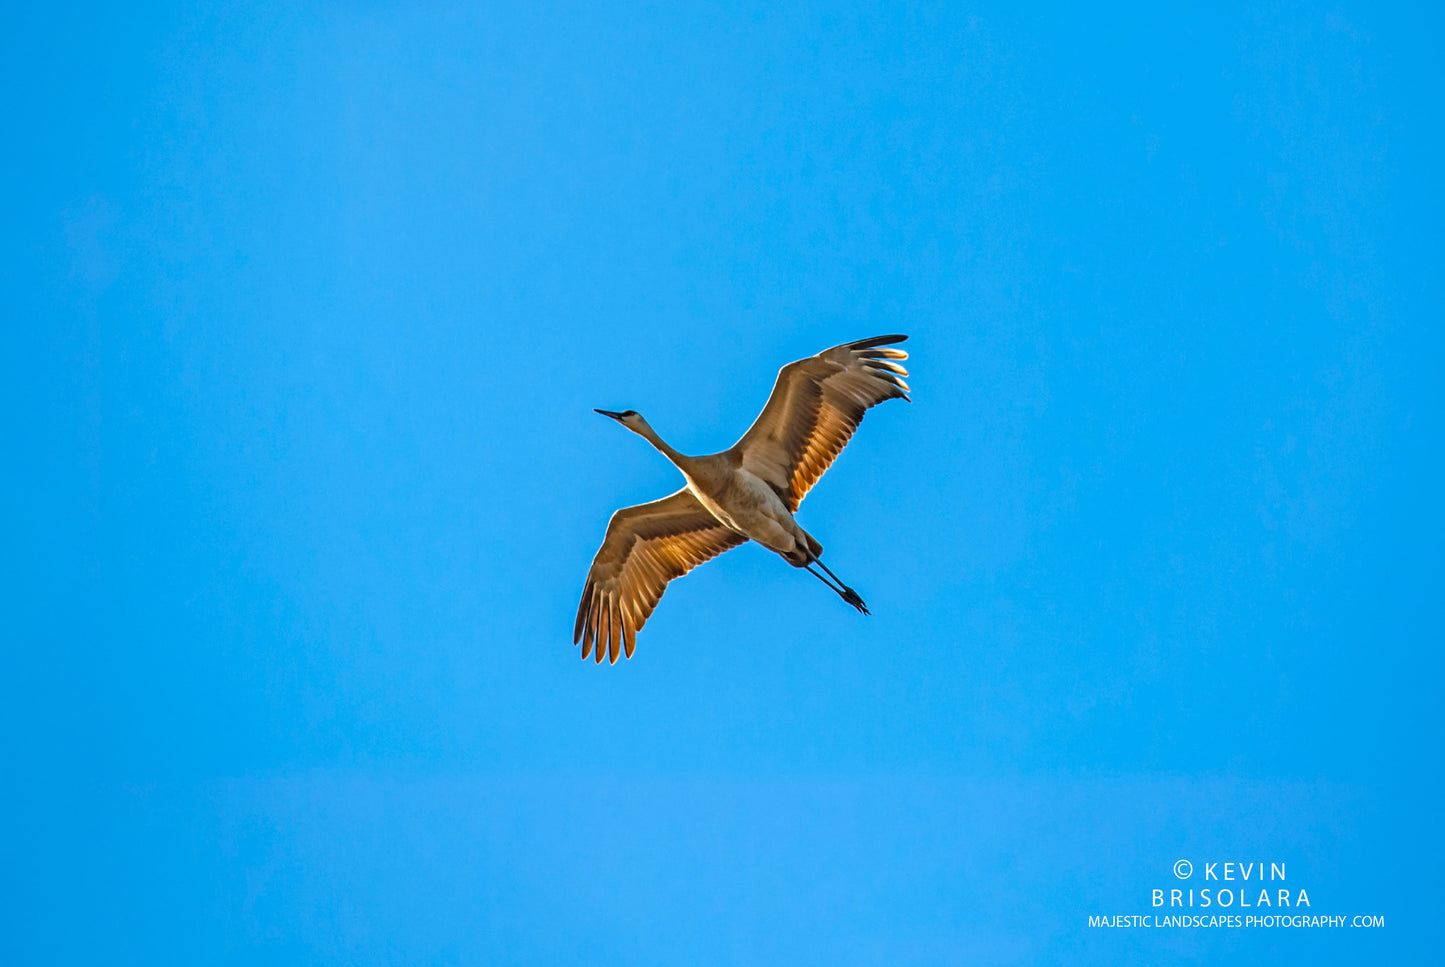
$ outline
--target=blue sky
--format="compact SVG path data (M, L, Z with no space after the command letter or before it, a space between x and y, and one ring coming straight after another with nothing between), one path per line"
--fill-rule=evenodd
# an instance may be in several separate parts
M11 9L0 68L7 91L4 379L7 644L0 654L8 882L0 939L8 963L1153 963L1228 956L1308 963L1402 959L1429 949L1440 903L1441 391L1438 11L1404 6L1117 8L926 5L371 5ZM914 402L878 408L799 514L874 612L865 619L757 545L733 551L671 587L628 663L584 666L569 641L577 596L612 509L669 494L679 478L653 450L591 409L636 409L686 453L728 447L763 406L778 366L848 339L909 332ZM1145 914L1176 859L1282 861L1317 913L1384 914L1385 929L1112 931L1086 927L1089 914Z

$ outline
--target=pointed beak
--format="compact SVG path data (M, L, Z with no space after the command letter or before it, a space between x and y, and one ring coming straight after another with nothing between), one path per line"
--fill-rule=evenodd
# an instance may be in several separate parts
M605 416L612 418L616 420L620 420L622 414L619 412L608 411L600 409L595 409L595 411Z

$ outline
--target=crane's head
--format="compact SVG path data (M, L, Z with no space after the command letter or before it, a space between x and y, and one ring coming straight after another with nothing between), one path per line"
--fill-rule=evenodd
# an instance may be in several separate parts
M618 412L596 409L596 412L613 419L635 432L648 425L643 417L634 410L627 410Z

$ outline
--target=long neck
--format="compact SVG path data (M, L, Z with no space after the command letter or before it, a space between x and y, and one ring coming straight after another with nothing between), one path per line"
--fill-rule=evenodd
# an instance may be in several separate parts
M670 447L648 424L644 423L634 430L647 440L673 463L685 472L692 459Z

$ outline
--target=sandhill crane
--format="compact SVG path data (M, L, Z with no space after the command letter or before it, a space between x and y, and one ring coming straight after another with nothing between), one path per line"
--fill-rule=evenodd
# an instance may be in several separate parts
M884 347L906 340L905 335L886 335L841 345L782 367L764 410L743 437L728 450L706 456L688 457L666 444L638 412L598 410L649 441L683 473L687 485L666 498L616 511L589 571L575 622L574 645L580 642L584 661L595 646L596 661L616 662L621 648L632 658L636 633L650 616L668 583L700 564L751 539L778 553L794 567L805 568L863 614L869 614L863 599L821 563L822 545L797 524L793 516L803 499L848 442L869 407L892 398L908 399L907 371L893 360L906 360L907 352ZM813 569L816 563L835 583Z

